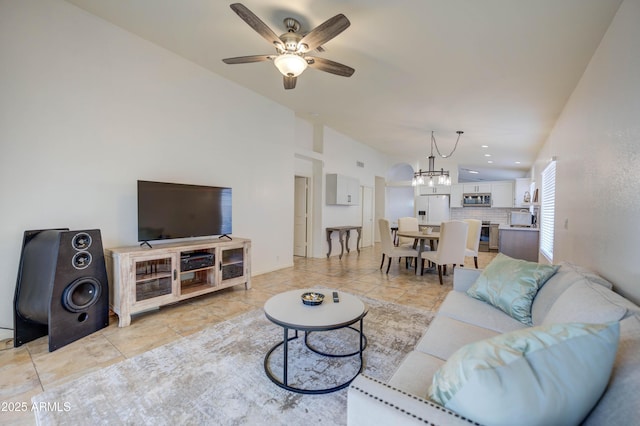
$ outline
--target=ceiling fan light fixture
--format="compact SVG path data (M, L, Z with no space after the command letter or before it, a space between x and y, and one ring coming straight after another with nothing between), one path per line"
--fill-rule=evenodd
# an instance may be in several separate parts
M274 64L283 75L289 77L296 77L300 75L307 67L307 61L302 57L296 54L291 54L288 53L280 55L274 59Z

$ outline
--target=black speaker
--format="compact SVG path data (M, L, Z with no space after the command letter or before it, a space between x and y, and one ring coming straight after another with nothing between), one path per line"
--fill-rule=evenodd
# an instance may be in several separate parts
M14 299L14 348L48 334L49 338L49 351L53 351L103 328L109 325L109 291L100 230L71 231L65 229L54 229L25 231Z

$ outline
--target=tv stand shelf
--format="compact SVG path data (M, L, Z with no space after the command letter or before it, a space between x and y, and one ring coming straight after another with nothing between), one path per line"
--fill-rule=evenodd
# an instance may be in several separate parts
M186 242L157 244L152 248L145 246L133 246L107 249L105 258L110 279L110 306L119 318L119 328L130 325L131 315L144 311L241 284L247 289L251 288L250 277L250 260L251 240L234 237L233 241L219 238ZM189 256L204 257L211 260L204 263L191 264L192 269L182 270L182 259Z

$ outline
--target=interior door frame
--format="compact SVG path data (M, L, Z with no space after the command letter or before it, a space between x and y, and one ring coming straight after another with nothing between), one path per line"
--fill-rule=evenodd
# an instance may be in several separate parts
M362 247L369 247L374 245L376 240L375 237L375 227L374 225L376 221L375 218L376 214L375 209L375 190L372 186L361 185L360 190L361 194L361 224L363 228L363 235L364 233L365 226L369 227L370 240L369 242L370 244L366 246L364 244L364 238L361 244ZM369 205L371 220L370 224L365 224L364 212L365 206L365 190L369 190L370 194L370 201Z
M313 192L312 177L299 174L294 174L294 180L298 178L305 179L306 183L305 203L306 207L306 224L305 257L312 257L313 228ZM301 196L295 190L295 183L294 186L294 197ZM294 236L294 250L295 248L295 234ZM294 233L295 231L295 224L294 226ZM294 200L294 206L296 201Z

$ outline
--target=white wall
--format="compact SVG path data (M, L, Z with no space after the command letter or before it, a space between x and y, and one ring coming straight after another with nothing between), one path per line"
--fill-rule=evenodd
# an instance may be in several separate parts
M557 176L554 263L564 260L574 261L598 272L612 281L618 291L640 303L640 220L640 47L640 0L625 0L623 3L541 152L535 166L535 181L539 184L541 171L552 156L557 156Z
M292 263L294 146L296 120L293 112L226 80L60 0L0 1L0 199L2 203L0 226L0 327L13 327L12 305L23 230L54 227L101 228L104 247L137 244L136 179L142 179L233 187L233 234L253 239L253 274L284 268Z
M321 132L314 131L313 126L309 126L306 131L314 133L314 137L321 135L322 141L314 141L314 152L308 152L304 151L308 144L302 145L297 149L306 152L312 160L322 164L322 173L314 173L314 180L322 182L314 190L321 193L313 200L321 205L320 213L313 218L320 226L315 235L313 255L317 257L326 256L328 245L324 231L325 227L348 225L361 225L361 206L342 206L326 205L326 173L336 173L355 178L360 181L360 185L375 188L375 176L385 176L386 168L386 159L381 153L330 128L324 127ZM339 254L339 244L337 235L332 236L333 255ZM350 248L355 247L357 235L354 231L351 237ZM297 160L296 169L301 169L303 161ZM357 167L357 161L364 162L364 167ZM317 152L320 144L322 152ZM299 131L304 127L298 126Z

